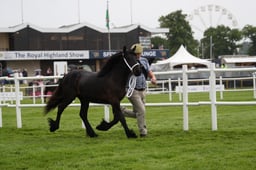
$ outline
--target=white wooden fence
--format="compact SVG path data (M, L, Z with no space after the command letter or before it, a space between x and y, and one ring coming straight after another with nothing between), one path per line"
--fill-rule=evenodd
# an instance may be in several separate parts
M212 64L210 69L206 69L188 70L186 65L183 65L183 69L178 71L160 72L155 72L155 75L166 74L168 75L173 74L182 74L182 79L174 80L168 80L158 81L163 86L153 89L159 92L165 93L169 93L170 102L160 103L146 103L146 106L182 106L183 110L183 130L188 132L189 128L189 117L188 108L189 106L210 105L211 109L211 126L213 131L217 130L217 105L256 105L256 101L239 101L235 102L227 101L217 101L216 97L217 89L219 89L215 87L222 86L222 80L226 80L220 77L216 79L216 73L221 72L228 71L233 72L240 71L248 71L252 72L256 71L256 68L241 68L237 69L233 68L228 69L228 68L223 69L221 68L215 68L215 64ZM39 104L35 103L34 98L32 104L21 104L21 97L26 97L20 94L20 80L50 79L57 79L62 77L51 76L47 77L18 77L18 74L15 74L14 78L8 78L4 77L0 78L1 79L14 80L14 91L9 99L12 102L6 102L0 94L0 127L2 127L2 107L15 107L16 111L17 128L22 128L21 108L26 107L44 107L45 105L43 102L43 85L41 88L41 94L40 96L42 100ZM188 96L190 92L188 82L189 82L188 75L192 73L196 73L199 72L209 72L209 86L207 87L209 90L209 96L210 100L208 101L188 102ZM180 102L172 102L172 93L173 93L171 85L173 81L178 81L178 88L183 90L176 91L180 97ZM109 105L93 104L89 105L92 106L104 106L105 118L107 120L109 120ZM253 98L256 98L256 79L254 73L251 78L253 81L253 88L249 90L253 90ZM222 88L219 88L220 96L223 100L223 91L226 91ZM147 93L152 93L157 92L149 88L147 88ZM73 103L69 105L72 106L77 107L81 105L78 103ZM127 106L131 106L131 103L122 103L122 105ZM163 85L168 82L168 89ZM235 78L228 78L231 80L235 80ZM218 80L219 84L216 84L216 80ZM13 98L13 93L16 95ZM13 103L12 101L13 99L15 99ZM241 79L246 79L244 78L238 78Z

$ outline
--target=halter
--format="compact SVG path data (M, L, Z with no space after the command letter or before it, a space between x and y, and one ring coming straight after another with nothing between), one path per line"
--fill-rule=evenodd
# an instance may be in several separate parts
M125 63L130 70L130 71L134 70L132 69L138 65L140 64L138 63L134 64L132 67L130 66L124 56L123 58Z
M128 98L132 95L136 85L136 78L137 80L136 76L132 75L129 80L129 81L128 87L126 95ZM132 73L133 68L137 66L138 65L140 64L138 63L134 64L132 67L130 66L124 56L123 58L125 63Z

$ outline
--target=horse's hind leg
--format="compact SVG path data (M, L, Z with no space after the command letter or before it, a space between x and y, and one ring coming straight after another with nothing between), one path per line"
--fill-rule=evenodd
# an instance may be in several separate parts
M107 122L103 119L101 123L96 127L98 130L105 131L109 130L110 128L116 124L117 124L120 119L119 118L119 114L116 114L117 112L112 105L112 110L114 117L112 121L111 122Z
M87 117L88 114L89 102L82 101L80 98L81 103L80 114L81 119L82 119L84 124L86 128L86 132L88 136L92 137L96 137L99 136L95 133L90 124Z
M48 119L49 124L50 128L51 133L52 132L56 131L59 127L59 125L62 113L67 106L72 102L74 98L71 99L67 100L66 100L62 102L58 105L58 109L56 118L55 122L53 119L49 118Z
M114 115L114 119L110 122L109 123L104 120L102 121L100 125L97 126L98 131L99 130L103 130L105 131L109 129L119 121L120 121L125 131L127 137L130 138L136 138L137 136L134 131L128 128L126 121L123 114L122 113L120 108L120 104L116 105L112 105L113 113Z

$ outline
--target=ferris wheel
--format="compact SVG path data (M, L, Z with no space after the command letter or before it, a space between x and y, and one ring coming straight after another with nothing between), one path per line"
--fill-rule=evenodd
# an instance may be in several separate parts
M229 11L225 8L218 5L217 5L209 4L211 5L202 6L196 9L194 9L192 13L187 16L187 19L191 26L194 33L194 37L197 39L201 39L205 30L211 27L216 27L219 25L224 25L229 27L233 29L238 27L238 23L235 16Z

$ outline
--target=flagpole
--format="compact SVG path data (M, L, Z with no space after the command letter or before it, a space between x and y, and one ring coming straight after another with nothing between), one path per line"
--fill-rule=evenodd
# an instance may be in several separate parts
M130 9L131 21L131 26L133 24L133 20L132 13L133 12L132 9L132 0L130 0Z
M109 51L111 51L111 40L110 33L110 29L108 29L108 41L109 47Z
M23 0L21 0L21 19L22 25L24 23L23 10Z
M77 0L77 4L78 12L78 24L80 24L80 0Z
M109 1L107 0L107 4L106 19L106 25L108 29L108 43L109 51L111 51L111 40L110 33L109 18Z

